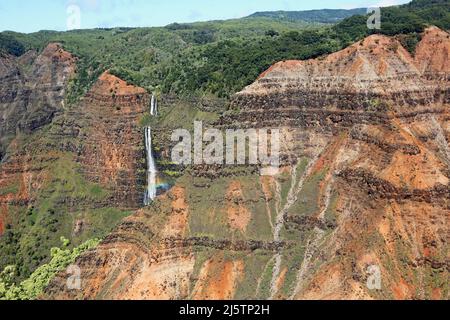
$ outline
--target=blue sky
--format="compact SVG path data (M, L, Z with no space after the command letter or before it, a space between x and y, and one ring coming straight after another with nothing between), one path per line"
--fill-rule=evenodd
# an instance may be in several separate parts
M68 19L73 18L77 13L67 13L68 8L79 8L80 14L79 24L80 28L110 27L125 26L129 27L148 26L162 26L175 22L187 22L236 18L245 16L257 11L284 10L302 10L332 8L349 8L390 5L406 3L410 0L37 0L0 0L0 31L9 30L28 33L40 30L68 30Z

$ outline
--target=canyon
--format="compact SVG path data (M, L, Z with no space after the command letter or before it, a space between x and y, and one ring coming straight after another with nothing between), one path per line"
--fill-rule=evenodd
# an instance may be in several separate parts
M448 223L450 216L450 151L449 75L450 35L441 29L430 27L424 31L413 55L394 37L372 35L336 53L306 61L281 61L272 66L253 83L235 95L229 104L219 105L223 110L209 120L209 125L218 128L269 128L281 130L281 170L276 176L259 176L258 165L237 167L196 165L180 169L180 176L172 181L170 189L158 195L148 207L143 206L146 185L147 163L143 120L153 99L144 89L129 84L108 72L103 73L78 104L66 110L64 105L51 103L53 118L31 120L21 99L12 98L22 88L18 62L9 56L0 60L2 78L12 89L2 93L1 108L8 138L4 142L0 187L11 190L0 195L2 229L30 206L47 207L39 203L55 169L65 167L79 178L93 194L77 189L54 201L71 211L70 232L91 235L85 228L93 223L96 210L108 206L128 212L114 220L112 231L104 230L105 237L98 247L80 256L75 263L81 270L82 290L70 290L66 287L67 273L62 271L52 281L41 298L55 299L448 299ZM178 103L162 96L159 103L159 117L151 122L156 165L165 166L170 159L170 123L171 115L187 111L174 106ZM370 266L377 266L381 273L381 289L372 290L367 287ZM23 113L19 132L8 128L12 105ZM73 69L63 64L73 59L68 52L57 50L57 62L62 63L59 79ZM41 61L59 46L51 43L36 61ZM23 141L22 134L31 131L35 133ZM208 112L203 106L196 106L202 115ZM95 213L80 216L79 211ZM20 181L16 188L9 187Z

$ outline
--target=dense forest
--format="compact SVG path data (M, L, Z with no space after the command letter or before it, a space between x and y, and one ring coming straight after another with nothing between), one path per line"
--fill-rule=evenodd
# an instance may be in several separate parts
M317 11L302 20L291 17L303 15L258 14L242 19L184 24L173 24L160 28L124 28L85 30L65 32L43 31L28 35L11 32L0 33L0 51L18 55L29 49L41 50L48 42L55 41L61 42L65 48L79 57L79 70L68 97L69 102L74 102L87 90L99 74L107 69L130 82L155 92L172 93L180 95L213 95L221 97L228 97L252 82L262 72L275 62L287 59L304 59L313 58L339 50L372 33L381 33L389 35L402 35L401 40L412 53L421 31L428 25L435 25L444 29L450 29L450 0L415 0L403 6L382 8L381 13L382 21L381 30L371 30L367 28L367 15L354 15L343 20L336 24L325 24L320 22L329 21L330 13L326 11ZM344 13L339 13L338 17L342 17Z
M354 15L363 15L367 12L367 8L358 8L356 9L347 10L341 9L327 9L319 10L297 11L283 11L261 12L256 12L248 17L254 18L263 17L277 19L297 21L299 20L309 22L332 23L340 22L339 21Z

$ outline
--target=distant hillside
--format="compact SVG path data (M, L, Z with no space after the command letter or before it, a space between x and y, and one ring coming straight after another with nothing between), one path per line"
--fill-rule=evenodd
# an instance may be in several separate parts
M278 61L293 59L309 59L337 51L373 33L379 33L391 36L401 35L401 42L412 54L425 26L434 25L444 30L450 30L450 0L415 0L408 4L382 8L382 23L380 31L367 29L367 17L365 9L341 10L321 10L297 12L270 12L256 13L247 18L171 25L157 28L124 28L81 30L66 32L43 31L31 34L8 32L0 33L0 51L19 56L30 49L41 52L49 42L60 42L64 49L78 57L78 72L67 92L67 103L72 103L84 95L102 72L109 70L115 75L150 92L159 92L180 95L212 95L222 97L229 97L251 83L265 70Z
M368 9L364 8L358 8L356 9L347 10L343 9L326 9L320 10L298 11L277 11L261 12L257 12L249 16L248 18L259 18L264 17L273 19L277 19L293 21L299 21L321 23L335 23L354 15L364 15Z
M412 8L418 9L423 8L428 8L432 6L439 5L449 5L449 1L447 0L415 0L406 5Z

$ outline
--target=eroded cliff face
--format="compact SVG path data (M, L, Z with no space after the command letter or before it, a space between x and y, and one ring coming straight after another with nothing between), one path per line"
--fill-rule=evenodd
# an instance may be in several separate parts
M21 78L17 63L14 57L8 55L0 56L0 71L2 87L1 85L1 97L0 105L1 115L0 119L1 123L0 128L1 131L0 158L3 158L7 147L13 136L15 135L17 124L20 118L20 114L25 108L24 103L21 101L15 104L17 106L11 107L23 83L23 79ZM14 109L21 112L14 113L13 110Z
M62 112L64 108L65 89L69 81L76 71L76 58L62 48L59 44L51 43L39 55L35 52L31 51L20 57L7 56L0 56L0 159L4 156L8 145L19 131L28 134L50 123L54 117Z
M69 53L63 50L59 44L51 43L38 55L35 51L30 51L20 57L16 57L5 55L0 57L0 156L1 160L0 183L1 192L0 197L0 236L3 232L8 218L8 204L15 203L23 206L31 201L30 190L39 185L39 180L34 183L30 179L34 172L40 172L40 165L31 161L30 150L26 150L21 146L22 139L14 140L17 134L28 135L49 124L55 116L63 111L65 90L69 80L74 75L76 59ZM9 153L5 152L9 146Z
M226 127L282 128L283 166L279 174L273 177L258 177L250 170L211 169L214 175L201 174L202 168L194 168L186 173L169 193L158 198L153 205L128 218L94 250L82 256L76 263L81 269L82 291L70 290L66 287L67 274L61 273L49 286L45 298L131 299L247 299L251 298L274 299L366 299L381 298L408 299L419 298L448 299L448 224L450 217L450 162L449 152L450 126L449 99L450 35L436 27L425 31L413 57L395 39L375 35L325 58L306 61L287 61L276 64L234 98L231 109L216 124ZM371 265L381 272L381 290L367 287Z
M318 60L281 62L264 73L257 82L238 95L235 104L243 111L237 116L241 122L243 113L247 126L284 126L285 152L301 162L292 161L291 172L308 165L293 177L298 183L294 190L295 200L285 208L283 228L300 228L314 220L318 221L303 242L305 253L300 261L274 273L278 286L272 290L272 297L301 299L352 298L448 298L448 288L445 283L448 276L448 231L450 190L449 185L449 68L450 36L438 28L429 28L425 32L413 58L395 39L374 35L342 51ZM368 267L372 265L380 267L382 290L369 290L366 285ZM288 284L283 278L286 272L293 275L295 285ZM335 225L327 230L328 214Z
M64 108L64 94L69 76L73 71L73 57L56 45L49 45L34 61L30 73L40 79L32 88L28 87L28 82L16 84L20 90L29 90L26 97L16 96L14 102L2 105L13 109L25 99L27 103L23 114L10 114L21 119L16 124L18 134L11 143L0 167L0 244L2 251L0 262L2 266L13 264L19 266L19 278L27 277L37 266L47 261L50 248L59 244L61 236L71 239L73 246L97 235L105 236L120 220L142 204L145 181L145 154L142 130L139 123L149 105L149 98L144 89L132 86L107 72L103 74L79 103L69 108ZM5 120L12 122L12 116Z
M76 140L82 142L78 151L78 161L83 165L82 173L90 181L100 185L111 192L110 205L120 208L139 208L143 202L143 188L145 184L145 152L143 140L143 129L140 125L140 121L145 113L149 111L150 98L144 89L130 85L105 71L84 98L81 104L72 111L61 123L64 131L79 126Z

